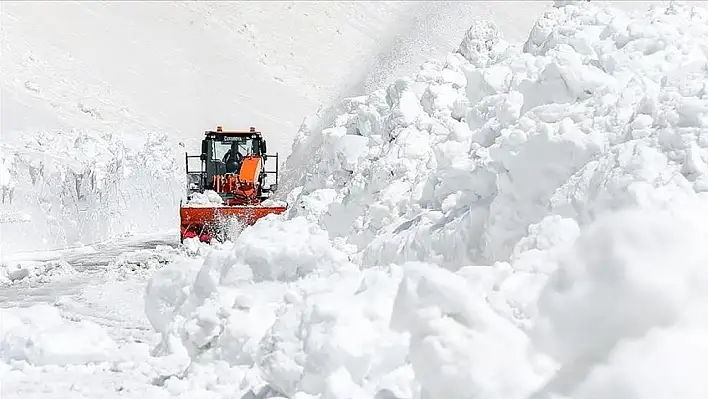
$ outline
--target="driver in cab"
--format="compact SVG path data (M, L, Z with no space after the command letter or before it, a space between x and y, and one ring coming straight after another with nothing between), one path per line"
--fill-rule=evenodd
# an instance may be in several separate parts
M238 150L238 143L232 143L231 148L227 151L222 159L226 166L226 173L238 173L240 169L241 164L243 160L243 156Z

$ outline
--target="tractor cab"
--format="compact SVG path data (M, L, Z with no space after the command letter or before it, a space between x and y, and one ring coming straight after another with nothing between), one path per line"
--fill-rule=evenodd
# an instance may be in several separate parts
M218 184L225 177L239 185L244 183L253 185L257 187L257 196L261 199L267 198L267 194L277 189L278 166L277 153L274 157L276 163L274 172L265 170L265 163L268 159L266 142L263 138L261 132L252 127L247 131L224 131L219 125L215 131L205 131L205 136L201 144L201 154L197 156L186 155L188 182L188 194L213 190L220 194L224 200L234 197L233 189ZM189 160L199 158L202 167L198 170L189 170ZM267 174L275 174L275 183L265 186ZM254 171L248 165L244 169L245 164L253 164L258 163L258 170Z
M211 180L214 175L218 175L230 173L238 174L244 158L251 156L259 157L264 160L267 160L266 149L266 142L254 128L247 132L241 131L236 131L224 132L219 126L216 131L209 131L205 132L206 137L202 141L202 149L200 159L206 162L206 166L207 180Z

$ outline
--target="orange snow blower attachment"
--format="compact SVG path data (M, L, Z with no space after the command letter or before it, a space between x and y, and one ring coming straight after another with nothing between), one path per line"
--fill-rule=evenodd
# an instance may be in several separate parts
M181 232L180 236L181 242L186 238L199 237L200 241L210 242L214 238L223 241L230 222L235 222L241 226L252 225L259 219L269 214L279 214L287 210L287 205L267 204L275 202L268 198L277 190L278 176L278 154L270 155L266 154L266 142L262 137L260 132L251 127L249 131L225 131L219 126L216 131L206 131L200 155L192 156L185 154L186 169L188 180L188 201L180 205ZM275 170L269 171L265 170L265 162L272 156L275 160ZM189 170L189 160L198 158L200 162L199 170ZM270 173L275 175L275 184L266 185L266 179Z

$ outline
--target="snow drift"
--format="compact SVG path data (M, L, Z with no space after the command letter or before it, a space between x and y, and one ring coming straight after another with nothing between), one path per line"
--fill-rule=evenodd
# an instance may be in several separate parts
M171 320L153 324L164 335L159 351L189 355L194 371L224 363L244 377L240 384L295 398L477 398L704 397L707 389L699 372L707 349L696 337L708 333L706 310L708 211L706 176L708 172L708 93L705 79L708 63L703 39L708 32L708 11L674 4L631 15L586 2L560 4L541 18L522 48L508 45L491 23L473 24L457 52L421 65L420 73L367 96L347 99L304 123L294 143L281 189L292 207L288 214L266 218L244 232L231 249L211 254L195 278L172 285L180 295L170 303ZM158 276L151 284L170 286Z

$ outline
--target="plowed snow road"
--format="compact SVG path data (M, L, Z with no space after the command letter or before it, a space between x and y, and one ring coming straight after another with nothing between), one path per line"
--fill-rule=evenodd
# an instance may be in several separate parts
M33 278L26 278L11 285L0 286L0 307L6 308L17 307L27 307L37 304L50 304L60 308L64 317L72 321L87 320L106 327L113 339L120 343L129 340L137 342L147 342L154 333L144 313L143 293L147 282L147 276L137 274L120 280L110 275L112 263L122 254L143 250L154 250L160 246L176 247L179 243L174 232L149 235L141 235L77 249L19 254L1 261L7 264L30 261L55 261L64 260L76 270L76 274L53 277L50 281Z

